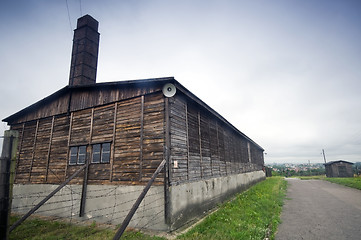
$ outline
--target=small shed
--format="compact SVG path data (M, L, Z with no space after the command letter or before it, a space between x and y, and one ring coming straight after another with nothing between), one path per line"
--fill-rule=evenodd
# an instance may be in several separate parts
M342 160L337 160L339 161L333 161L323 164L325 165L326 175L328 177L353 177L353 172L352 167L353 163Z

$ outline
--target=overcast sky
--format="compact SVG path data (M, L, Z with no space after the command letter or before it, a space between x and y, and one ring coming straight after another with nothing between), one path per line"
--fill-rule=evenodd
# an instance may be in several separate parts
M33 0L1 1L0 16L0 61L1 85L0 106L2 119L53 93L68 84L73 31L80 16L89 14L99 21L100 43L97 82L104 82L172 76L240 130L264 148L266 163L281 162L299 163L304 162L323 162L322 149L325 149L327 161L343 159L352 162L361 161L361 0L280 0L234 1L186 0L109 1L73 0L63 1ZM6 128L6 123L1 123L1 132Z

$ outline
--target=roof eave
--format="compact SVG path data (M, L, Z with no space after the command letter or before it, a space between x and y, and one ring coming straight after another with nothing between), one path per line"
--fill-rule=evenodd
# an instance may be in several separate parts
M91 84L87 85L75 86L70 86L68 85L48 96L23 109L13 114L2 120L4 122L10 123L36 108L37 107L44 104L49 101L53 99L70 91L73 91L87 89L107 87L114 87L134 85L135 86L145 84L153 84L151 83L158 84L168 82L177 82L173 77L163 77L159 78L141 79L134 80L130 80L111 82L107 82Z
M67 85L59 90L44 98L25 108L13 114L2 120L4 122L10 123L14 121L13 120L18 118L22 116L31 111L40 105L41 105L54 98L58 98L57 97L66 93L69 91L69 87Z

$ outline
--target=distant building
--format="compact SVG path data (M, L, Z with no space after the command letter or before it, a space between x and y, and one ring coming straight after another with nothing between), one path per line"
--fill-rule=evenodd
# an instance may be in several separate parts
M334 161L323 164L325 165L326 175L328 177L353 177L353 172L352 167L353 163L342 160L338 160L340 161Z

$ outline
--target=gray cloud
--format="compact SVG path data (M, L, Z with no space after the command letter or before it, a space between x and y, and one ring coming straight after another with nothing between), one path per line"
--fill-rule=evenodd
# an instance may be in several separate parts
M98 75L98 82L169 76L173 76L186 87L217 111L243 132L266 149L266 162L304 162L311 161L322 162L321 148L325 149L329 160L345 159L351 161L361 161L361 94L361 45L361 17L358 12L361 4L357 1L296 1L273 1L101 1L82 1L82 14L89 13L99 21L101 36ZM72 35L69 25L75 28L76 18L80 17L80 9L76 2L69 1L71 23L64 3L44 1L25 1L21 4L4 6L0 11L0 30L4 35L0 49L2 95L0 101L3 118L65 86L68 81Z

